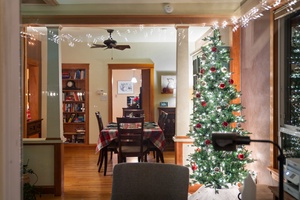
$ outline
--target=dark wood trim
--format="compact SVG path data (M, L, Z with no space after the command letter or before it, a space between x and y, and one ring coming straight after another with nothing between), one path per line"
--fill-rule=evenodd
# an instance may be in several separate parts
M215 21L231 21L230 16L221 15L217 16L207 15L22 15L22 24L36 24L41 25L52 24L83 25L137 25L142 25L140 24L149 25L171 25L180 24L197 25L201 25L205 24L207 26L213 25Z
M58 144L55 144L54 147L54 186L54 195L56 196L60 196L63 194L64 188L64 144L62 143Z
M280 109L278 105L279 100L278 87L279 75L280 77L278 70L278 26L275 20L275 16L273 10L271 10L270 15L270 140L275 141L273 142L278 142L279 134L278 136L279 122L278 118L279 114L279 109ZM278 159L277 161L278 154L278 150L276 146L272 145L270 147L270 164L271 162L273 168L278 169Z

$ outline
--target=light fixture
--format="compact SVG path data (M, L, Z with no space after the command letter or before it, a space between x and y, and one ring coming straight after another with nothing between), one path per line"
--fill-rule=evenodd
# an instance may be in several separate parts
M135 76L135 69L133 69L133 75L131 81L133 83L137 83L137 80Z
M164 4L164 11L168 14L172 13L174 9L172 5L168 3Z
M272 141L268 140L253 140L248 136L241 136L235 133L212 133L212 143L215 151L236 151L236 145L250 145L250 142L254 142L271 143L278 148L280 154L277 158L279 162L279 200L283 200L284 198L284 188L283 184L284 178L284 173L283 166L285 159L285 157L282 150L278 144Z

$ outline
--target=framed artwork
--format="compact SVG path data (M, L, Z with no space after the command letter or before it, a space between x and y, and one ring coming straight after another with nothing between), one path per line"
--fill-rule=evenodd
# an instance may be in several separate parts
M118 81L118 94L132 94L133 92L133 83L130 81Z
M176 76L174 75L162 75L161 78L161 94L172 94L176 91L174 91L176 88Z

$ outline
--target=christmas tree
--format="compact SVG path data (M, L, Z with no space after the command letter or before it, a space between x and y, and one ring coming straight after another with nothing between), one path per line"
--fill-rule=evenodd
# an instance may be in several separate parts
M228 49L224 48L223 44L220 39L220 33L218 29L214 29L211 35L203 39L208 42L205 46L201 47L202 53L201 61L198 69L197 80L194 87L193 98L193 112L191 116L191 123L192 129L188 135L194 139L194 144L196 148L195 152L189 156L189 166L192 170L191 179L194 183L199 183L209 187L215 188L216 192L222 188L226 188L230 185L241 183L249 172L245 167L247 163L254 162L250 157L250 152L243 146L239 146L236 152L225 151L215 151L211 142L213 132L231 133L233 132L243 136L250 134L241 127L241 123L245 122L244 118L240 113L243 108L240 103L233 103L235 99L239 98L241 94L237 90L228 68L230 60Z

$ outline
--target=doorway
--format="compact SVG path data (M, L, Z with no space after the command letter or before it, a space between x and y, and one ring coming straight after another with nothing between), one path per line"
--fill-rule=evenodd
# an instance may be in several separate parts
M142 108L144 109L145 113L145 120L148 121L154 121L154 64L152 63L143 63L139 64L108 64L109 72L108 70L109 75L108 92L108 108L109 106L108 119L109 121L113 121L113 92L112 94L113 88L113 84L117 84L113 82L113 70L129 70L134 69L141 70L141 74L142 84L141 83L142 91Z

